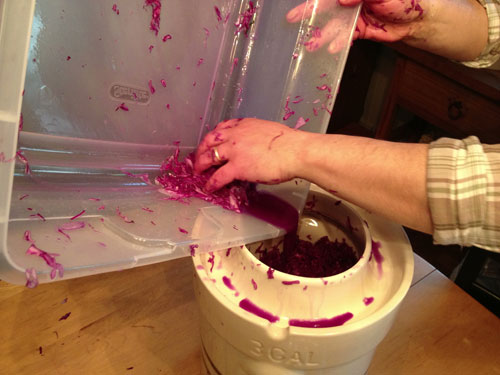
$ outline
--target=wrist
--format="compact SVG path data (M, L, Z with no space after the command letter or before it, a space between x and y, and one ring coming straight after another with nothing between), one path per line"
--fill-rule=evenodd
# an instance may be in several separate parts
M324 179L325 175L332 177L335 173L334 164L342 159L342 153L343 145L338 138L343 136L332 134L320 134L314 133L302 132L301 141L300 152L297 153L296 176L311 182L316 183L321 185L321 181Z
M488 39L488 21L486 12L483 6L475 0L423 0L419 3L424 11L422 17L413 24L403 41L407 44L453 60L462 61L473 60L478 57L486 46Z
M292 165L292 172L294 177L304 179L311 181L310 171L314 166L315 154L325 146L321 147L321 140L318 144L317 138L325 137L323 136L325 135L298 130L294 130L294 140L292 150L293 153L292 158L293 162Z

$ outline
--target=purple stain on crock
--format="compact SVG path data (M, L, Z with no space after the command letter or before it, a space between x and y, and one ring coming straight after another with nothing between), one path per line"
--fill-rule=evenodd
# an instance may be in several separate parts
M377 265L379 273L379 277L381 277L383 272L382 265L383 260L384 262L384 258L380 252L381 244L381 242L377 242L372 239L372 251L369 260L370 262L372 258L372 256L377 264Z
M285 285L289 285L300 284L300 281L298 280L294 280L290 281L282 281L282 284Z
M351 233L352 233L358 229L353 227L349 216L347 216L347 227Z
M205 268L201 265L197 265L196 267L198 270L202 270Z
M274 279L274 274L275 270L270 267L269 267L267 271L267 275L268 279Z
M196 254L196 248L198 248L198 245L196 244L191 244L193 245L189 245L190 250L190 254L193 258Z
M245 298L240 301L239 306L241 308L250 313L267 320L271 323L274 323L280 320L280 318L263 309L259 307L249 300L250 299Z
M255 280L252 278L251 281L252 285L255 291L256 290L258 289L258 286Z
M374 300L374 297L366 297L364 298L363 299L363 303L367 306L371 304Z
M207 261L208 263L212 263L211 264L210 272L212 272L215 264L215 256L213 252L211 252L209 253L210 257Z
M232 247L231 249L231 247L227 249L226 253L226 257L228 257L230 255Z
M347 311L346 313L330 318L317 319L313 320L291 319L289 321L289 325L294 327L315 328L327 328L334 327L342 325L348 321L353 318L353 314Z
M236 291L235 287L232 284L231 279L226 276L223 276L222 280L225 286L231 290Z

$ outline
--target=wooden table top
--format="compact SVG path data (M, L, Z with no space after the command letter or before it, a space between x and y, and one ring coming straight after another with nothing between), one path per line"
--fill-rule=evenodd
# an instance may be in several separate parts
M198 315L198 308L193 294L191 259L185 258L163 263L117 272L41 285L33 290L0 282L0 374L163 374L188 375L199 374L201 366ZM500 374L500 320L422 259L416 255L414 280L392 329L377 350L367 374ZM61 320L67 313L71 313L67 318Z

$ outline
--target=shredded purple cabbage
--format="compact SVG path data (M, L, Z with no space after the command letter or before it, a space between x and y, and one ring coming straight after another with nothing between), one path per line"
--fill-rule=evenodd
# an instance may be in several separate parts
M229 74L231 75L233 71L236 67L238 63L239 60L236 56L233 60L233 64L231 65L230 72ZM214 83L215 85L215 80Z
M236 28L235 35L244 30L245 36L248 36L248 32L250 28L254 21L254 15L256 14L257 8L254 4L253 1L249 1L249 5L248 9L241 13L238 18L237 22L235 24Z
M222 16L220 10L217 6L214 6L214 10L216 14L217 20L218 22L222 21Z
M71 218L70 219L70 220L74 220L79 217L83 215L86 211L87 210L82 210L82 211Z
M129 111L129 108L124 104L126 103L121 103L120 105L115 108L115 111L121 110L125 111Z
M150 23L150 30L151 30L156 34L154 35L158 35L159 31L160 24L161 2L160 0L145 0L145 6L151 6L152 10L152 17Z
M31 231L27 230L24 233L23 237L25 241L33 243L34 242L31 236Z
M214 192L209 192L205 190L206 183L215 171L215 167L210 168L201 174L194 174L194 161L195 157L194 153L189 154L182 162L179 159L180 148L178 146L175 153L164 161L160 170L160 175L156 178L155 182L162 187L161 192L166 194L170 200L175 200L185 203L186 199L193 197L215 204L232 211L241 212L243 206L247 205L247 190L250 185L248 182L236 181Z
M299 117L299 118L295 126L294 125L294 129L299 129L306 124L309 120L309 118L305 119L303 117Z
M71 314L71 312L69 312L65 314L60 318L59 317L59 321L66 320Z
M17 158L25 165L25 174L30 175L31 175L31 171L29 163L27 159L24 155L22 150L18 150L16 153Z
M285 110L285 114L283 118L284 121L288 120L291 116L295 114L295 110L294 112L289 106L290 98L290 96L288 96L286 102L284 109Z
M151 94L154 94L156 90L152 83L152 80L149 80L148 82L148 86L150 90Z
M116 214L126 222L124 223L134 223L134 220L129 219L128 217L121 212L119 207L117 207L116 210Z
M30 215L30 217L37 217L41 219L41 220L45 222L46 221L45 217L41 214L39 213L34 214Z
M198 248L198 245L196 244L191 244L193 245L189 245L190 251L190 255L194 257L196 253L196 248Z
M55 262L55 256L59 256L59 254L53 253L49 253L45 251L40 249L33 243L31 243L30 247L27 249L26 254L31 255L35 255L41 257L52 270L50 274L50 278L55 279L57 272L62 279L64 271L62 264Z
M85 222L82 222L79 221L75 222L71 222L65 223L58 227L57 231L62 234L71 241L71 237L64 231L68 231L81 229L85 227Z
M355 265L358 260L358 258L353 249L344 239L341 241L330 241L328 237L324 236L314 243L305 240L301 240L296 235L293 246L286 247L281 252L276 245L270 249L265 249L260 255L260 260L269 267L269 270L274 269L293 275L307 277L326 277L338 274L345 271Z
M81 221L77 221L70 223L66 223L62 224L59 228L60 228L63 230L73 230L85 228L85 222Z
M25 270L26 279L26 283L25 286L29 288L35 288L39 284L36 270L34 269L36 268L29 268Z

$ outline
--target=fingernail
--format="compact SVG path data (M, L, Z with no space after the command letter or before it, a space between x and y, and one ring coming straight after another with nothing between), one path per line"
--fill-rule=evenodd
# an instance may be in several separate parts
M215 191L215 185L213 183L209 182L208 182L207 183L205 186L205 190L209 193L211 193Z
M294 9L289 12L286 17L288 21L292 21L291 22L295 21L298 16L298 11Z

